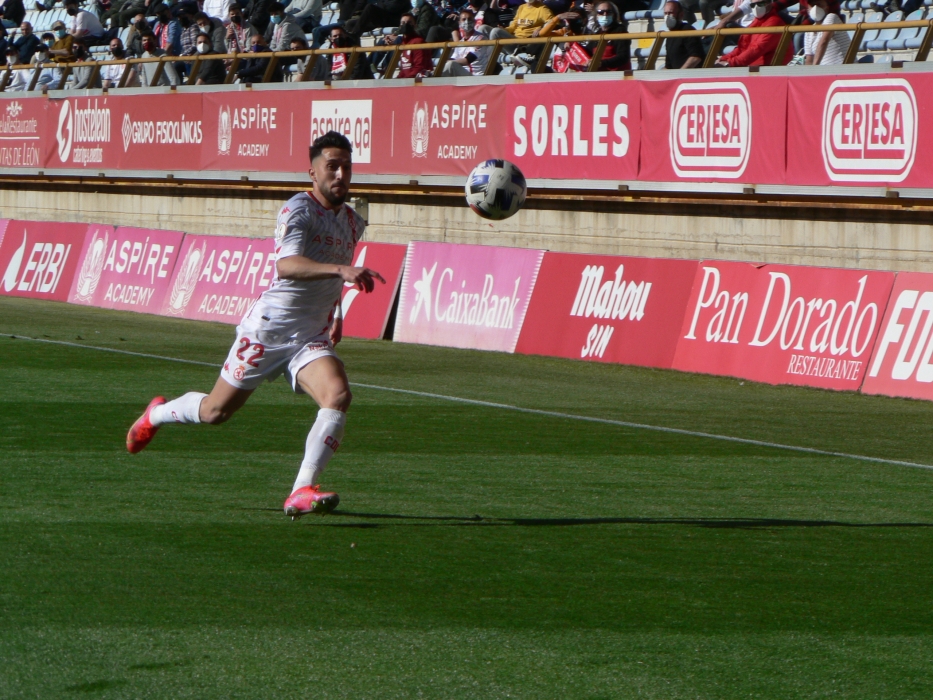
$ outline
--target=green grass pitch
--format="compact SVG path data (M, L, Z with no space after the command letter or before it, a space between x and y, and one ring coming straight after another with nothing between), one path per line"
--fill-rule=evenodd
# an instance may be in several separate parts
M0 336L0 698L931 698L933 693L933 471L563 419L357 387L345 441L322 482L342 495L337 514L291 522L281 513L315 411L307 398L293 395L282 380L262 387L235 419L223 426L166 427L140 456L125 453L125 431L153 395L210 389L218 369ZM880 457L933 464L933 404L563 360L347 340L340 347L351 381ZM3 297L0 301L0 332L220 364L233 338L229 327Z

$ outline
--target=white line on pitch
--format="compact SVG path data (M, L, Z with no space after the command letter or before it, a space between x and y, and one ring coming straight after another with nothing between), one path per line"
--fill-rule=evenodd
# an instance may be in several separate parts
M701 438L830 457L932 470L933 466L912 462L838 452L710 433L603 418L558 412L433 393L353 382L353 386L374 390L398 393L422 397L563 419L580 421ZM77 343L4 334L0 334L2 337L74 347L209 367L219 367L219 364L95 346L86 345Z

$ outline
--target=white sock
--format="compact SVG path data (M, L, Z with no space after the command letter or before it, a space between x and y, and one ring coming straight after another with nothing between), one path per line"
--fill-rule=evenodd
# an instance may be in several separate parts
M315 484L343 438L346 420L346 414L338 410L322 408L318 413L317 418L308 435L306 442L306 451L292 491Z
M196 392L189 392L182 396L152 409L150 413L150 422L155 426L170 423L195 424L200 423L199 410L202 401L208 394Z

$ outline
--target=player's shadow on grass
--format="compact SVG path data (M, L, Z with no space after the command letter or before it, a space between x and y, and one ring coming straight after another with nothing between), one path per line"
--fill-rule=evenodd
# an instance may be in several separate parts
M392 524L405 525L490 526L558 527L615 524L644 525L683 525L707 528L757 529L786 527L793 528L830 527L869 528L887 527L892 528L914 528L933 527L933 523L856 523L839 521L760 518L649 518L627 517L579 518L510 518L474 516L423 516L377 513L361 513L337 510L330 514L329 518L336 516L357 518L364 520L394 521L377 523L335 523L329 520L327 524L340 527L374 528Z

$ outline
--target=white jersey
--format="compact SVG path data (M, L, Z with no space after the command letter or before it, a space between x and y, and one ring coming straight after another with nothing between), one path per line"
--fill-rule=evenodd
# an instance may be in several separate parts
M352 264L356 245L363 235L365 222L352 208L345 204L335 211L322 206L310 191L293 196L279 212L275 232L275 252L277 260L297 255L305 257L320 263L346 265ZM269 288L263 292L244 320L265 321L293 338L319 335L329 328L333 320L333 312L342 292L343 280L339 278L306 281L279 279L277 271Z

